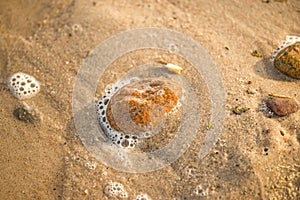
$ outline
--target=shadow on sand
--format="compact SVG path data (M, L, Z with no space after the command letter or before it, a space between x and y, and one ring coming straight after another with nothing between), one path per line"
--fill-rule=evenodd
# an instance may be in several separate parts
M259 75L261 77L266 79L270 79L285 82L296 82L299 80L291 78L283 74L274 67L272 65L269 57L266 58L266 57L259 61L255 64L253 69L255 74Z

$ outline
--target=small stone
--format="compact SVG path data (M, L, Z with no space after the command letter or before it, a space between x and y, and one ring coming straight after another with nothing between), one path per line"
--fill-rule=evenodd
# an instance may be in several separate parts
M26 123L33 124L34 124L40 121L40 118L37 112L33 110L31 110L25 107L18 107L13 111L13 115L19 120Z
M292 98L284 97L272 97L268 99L267 98L266 103L267 107L274 113L279 116L285 116L296 112L299 110L299 106L297 102Z

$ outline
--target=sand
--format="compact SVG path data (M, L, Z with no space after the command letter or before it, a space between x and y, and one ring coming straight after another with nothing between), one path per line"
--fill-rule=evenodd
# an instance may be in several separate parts
M153 199L300 199L300 112L284 117L267 117L259 109L263 99L270 93L292 96L300 103L300 81L285 76L272 67L269 60L272 53L287 35L300 35L300 0L275 1L245 0L219 1L215 0L183 1L170 0L142 1L71 1L66 0L58 2L48 0L42 1L7 1L1 0L0 5L0 103L0 199L112 199L104 193L105 186L111 181L121 182L132 200L138 193L146 193ZM179 32L196 40L211 57L222 78L226 91L226 116L222 133L217 143L207 156L201 160L197 155L203 138L201 134L181 157L170 165L160 170L141 174L124 173L106 166L92 156L83 145L75 129L72 110L72 93L76 76L83 62L97 45L115 34L128 30L146 27L167 28ZM12 74L20 71L32 75L42 83L40 93L31 99L21 101L12 96L5 85L5 80ZM41 121L32 124L20 121L13 115L15 109L25 104L37 112ZM137 54L134 60L123 60L133 66L151 56L151 52L146 52L144 57L143 53ZM237 106L250 109L239 115L234 114L231 109ZM101 82L102 85L117 78L117 74ZM256 49L263 57L255 57L250 54ZM180 63L176 58L166 57L169 61ZM210 110L210 104L204 104L203 109ZM206 130L205 119L200 130Z

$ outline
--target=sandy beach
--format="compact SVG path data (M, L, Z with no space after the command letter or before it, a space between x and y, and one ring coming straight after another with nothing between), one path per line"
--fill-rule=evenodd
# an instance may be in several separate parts
M271 93L291 97L300 103L300 82L281 73L271 65L270 58L273 52L288 35L300 36L300 0L275 1L247 0L215 0L181 1L177 0L127 1L65 0L61 1L15 0L0 0L0 7L0 152L0 199L12 200L21 199L83 199L96 200L121 199L109 196L104 190L111 181L121 183L128 194L128 199L135 199L140 194L147 194L149 199L156 200L233 199L300 199L300 112L281 117L275 116L267 116L261 109L263 100ZM224 99L225 105L222 109L226 115L220 137L207 156L200 159L198 154L207 130L217 125L209 124L210 112L212 106L210 94L205 83L205 74L195 74L192 65L184 59L169 52L154 50L142 50L130 53L119 58L108 67L98 84L95 99L101 96L106 86L119 80L126 72L140 65L153 63L157 57L163 57L166 61L182 67L182 75L187 77L199 101L201 120L196 138L179 159L161 169L145 173L125 173L106 165L93 156L83 144L75 125L72 107L74 85L84 61L92 57L98 45L117 34L126 31L148 27L162 28L178 32L200 44L214 64L224 86L225 95ZM6 83L7 78L18 71L35 77L41 83L41 90L36 96L25 100L19 100L10 93ZM33 121L24 122L14 115L15 110L21 107L31 108L37 114ZM232 112L237 109L242 109L241 113ZM251 55L256 50L258 55Z

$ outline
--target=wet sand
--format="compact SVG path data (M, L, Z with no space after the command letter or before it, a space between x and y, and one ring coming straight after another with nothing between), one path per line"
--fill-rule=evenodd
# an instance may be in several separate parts
M123 184L131 200L139 193L146 193L153 199L300 199L300 112L284 117L267 118L259 109L263 99L270 93L292 96L300 103L300 81L284 76L270 65L269 59L273 51L287 35L299 35L300 4L298 0L277 1L271 0L267 4L259 0L227 1L206 1L202 0L193 2L172 0L166 1L66 1L13 1L0 1L0 79L1 83L0 110L0 164L0 199L112 199L102 192L109 181L115 181ZM197 157L203 137L197 138L180 159L161 170L142 174L123 173L106 166L91 156L82 144L74 126L72 110L72 95L75 79L83 61L97 45L113 35L123 31L145 27L153 27L166 28L177 31L190 37L200 43L213 60L222 77L226 92L226 117L221 137L208 156L203 159ZM12 96L3 82L12 74L19 71L30 74L42 83L39 95L27 100L21 101ZM38 111L41 121L34 124L23 123L13 116L14 109L25 104ZM134 67L153 55L149 53L135 55L134 60L122 58L114 64L126 63ZM108 82L118 78L118 71L113 71L115 76L104 78L99 87L104 87ZM247 112L237 115L231 111L236 106L250 108ZM165 57L175 63L184 64L184 62L171 57ZM250 54L256 49L263 57L255 57ZM210 105L205 103L203 110L210 110ZM200 87L201 80L194 85ZM204 120L202 130L206 128Z

